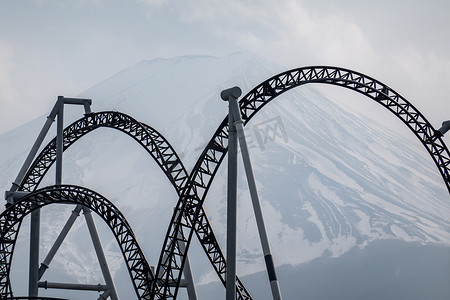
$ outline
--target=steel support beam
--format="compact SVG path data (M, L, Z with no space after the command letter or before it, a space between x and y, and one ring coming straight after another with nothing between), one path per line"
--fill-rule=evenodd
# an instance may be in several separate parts
M61 185L62 183L62 162L63 148L63 144L64 116L64 97L62 96L58 96L57 104L59 105L58 113L57 118L57 126L56 149L56 163L55 180L55 184L57 185Z
M40 280L45 272L48 268L54 256L60 247L75 221L79 215L80 211L82 210L82 206L81 205L77 205L75 209L73 210L71 215L61 231L49 252L39 268L39 274L38 279Z
M95 285L84 284L66 283L62 283L43 281L45 282L39 282L39 284L38 284L40 288L51 289L63 289L74 290L95 291L99 291L97 292L105 291L109 290L107 285L103 285L99 284Z
M30 230L30 243L29 266L29 297L38 297L38 283L39 277L38 273L39 267L39 242L40 220L40 208L31 213Z
M193 275L192 274L191 266L190 265L189 256L187 256L186 259L184 269L184 275L187 282L187 286L186 287L189 300L197 300L197 296L195 284Z
M33 161L35 156L41 145L51 126L55 119L59 106L58 101L53 108L38 136L29 153L19 172L10 189L10 192L14 192L18 190L19 186L27 171ZM6 199L10 204L14 203L12 199L8 198Z
M111 292L110 290L106 290L103 294L101 294L97 300L105 300L110 296Z
M236 129L246 175L254 211L262 248L264 256L272 293L273 299L278 300L282 299L274 265L272 257L268 238L265 226L260 202L253 171L247 144L244 131L243 122L236 97L234 95L240 95L240 89L236 87L228 90L234 90L228 93L232 96L228 96L229 107L233 116L233 125Z
M181 279L179 284L178 287L187 288L190 283L189 283L187 279ZM176 282L168 282L169 286L177 286Z
M108 287L111 293L111 300L118 300L117 292L116 291L112 277L109 270L105 255L104 254L103 248L101 244L91 212L91 210L87 208L83 208L84 213L86 221L89 231L94 247L100 266L103 276Z
M228 160L227 207L227 230L226 257L227 261L226 268L226 300L236 300L236 242L237 220L237 139L237 135L230 103L229 104L228 127ZM230 101L236 100L240 95L240 91L236 90L234 94L231 90L225 90L221 95L223 100Z
M197 300L197 296L194 279L191 268L188 253L187 255L185 245L181 243L180 246L180 250L184 253L186 253L186 258L186 259L183 271L185 279L184 282L185 283L184 287L186 287L189 300Z

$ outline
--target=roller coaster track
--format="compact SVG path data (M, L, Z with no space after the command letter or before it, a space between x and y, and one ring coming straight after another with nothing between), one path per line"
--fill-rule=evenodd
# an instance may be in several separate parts
M151 127L134 119L126 114L109 111L89 114L73 123L64 129L63 150L67 149L83 136L98 128L105 127L116 129L129 135L141 145L154 159L173 185L179 196L187 181L188 175L180 159L173 148L161 134ZM199 214L199 221L195 229L201 244L208 258L223 284L225 284L225 278L226 262L204 211ZM46 145L30 167L20 185L19 191L35 191L45 175L56 160L56 137ZM0 270L0 295L12 295L12 290L8 281L14 247L21 222L17 222L7 233L7 243L1 244L2 248L0 252L0 264L5 267ZM252 299L239 278L237 278L237 299ZM142 277L132 277L132 281L137 281L136 286L141 285Z
M247 124L253 116L267 104L278 96L291 89L309 83L321 83L339 86L358 92L374 100L394 114L410 129L426 148L440 172L449 192L450 188L449 166L450 160L449 152L443 141L423 115L406 99L386 85L372 78L357 72L342 68L322 66L314 66L290 70L279 74L263 82L254 88L240 100L240 108L243 121ZM170 224L166 236L156 272L158 281L162 283L160 291L155 289L153 298L164 299L176 298L179 285L171 286L167 282L180 282L187 250L183 252L178 249L188 249L196 223L209 189L219 167L227 152L228 126L228 115L223 121L201 154L189 177L189 181L178 202Z
M177 295L182 272L192 236L194 231L198 232L198 226L203 223L206 218L202 206L212 182L227 152L228 126L228 117L226 117L219 127L202 153L186 181L185 171L171 177L166 173L169 179L175 186L180 182L181 192L168 229L154 279L149 275L142 277L141 285L136 284L133 278L133 284L142 289L136 291L140 299L175 299ZM363 74L342 68L318 66L294 69L277 75L265 81L257 86L241 99L240 108L243 119L246 125L253 116L269 102L290 89L309 83L323 83L339 86L356 91L374 100L394 114L412 131L425 147L438 168L450 193L450 183L449 170L450 156L447 148L432 126L418 110L404 98L385 84ZM30 210L34 202L23 199L6 210L0 218L15 217L22 211ZM5 249L11 231L18 227L19 221L8 223L8 232L0 219L2 238L5 242L0 244L1 250ZM10 259L13 251L6 251L5 258L1 258L1 267L0 271L9 274L9 264L2 263ZM32 195L45 199L46 188L34 193L26 198L31 199ZM171 167L164 169L161 165L174 167L181 163L178 158L172 163L159 165L164 170L170 171ZM210 237L206 232L200 240L202 245L208 245ZM37 186L41 179L37 176L30 180L30 186ZM0 288L8 288L9 284L2 281ZM88 128L88 124L77 129L82 132ZM54 187L49 187L54 193L58 195L58 189ZM224 260L219 269L225 273ZM24 182L22 190L31 190ZM58 202L57 198L50 198L50 202ZM150 286L152 290L149 295L146 290ZM31 173L26 176L32 177ZM149 285L148 281L154 282Z
M6 243L8 233L13 231L17 224L21 222L23 218L35 210L43 207L47 205L56 203L81 205L90 209L99 215L106 223L113 233L118 243L124 258L127 263L128 272L133 280L134 287L139 299L149 299L152 289L151 285L155 283L153 274L149 265L141 249L135 239L134 234L130 226L118 208L105 198L96 192L81 187L75 186L49 186L31 193L18 201L12 205L0 215L0 233L2 237L2 245ZM2 299L9 297L13 295L6 295L2 290Z

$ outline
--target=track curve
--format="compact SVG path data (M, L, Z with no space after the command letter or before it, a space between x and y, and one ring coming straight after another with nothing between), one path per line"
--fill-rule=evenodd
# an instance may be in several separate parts
M450 193L450 155L446 146L440 137L435 134L435 130L422 114L407 100L388 86L370 77L358 72L342 68L323 66L314 66L294 69L276 75L263 82L254 88L241 99L239 103L243 121L246 125L250 119L269 102L290 89L309 83L324 83L343 87L360 93L374 100L394 114L410 129L426 148L440 173ZM163 299L176 298L178 290L178 285L170 286L164 282L180 282L181 274L185 259L185 253L180 252L181 245L188 249L192 236L193 231L207 194L216 173L227 152L228 128L228 117L225 117L199 158L190 175L188 183L178 202L170 223L159 260L157 272L158 280L162 285L161 290L154 290L152 298Z
M155 129L125 114L114 111L108 111L88 114L65 128L63 134L63 145L64 151L85 135L98 128L106 127L118 130L127 134L136 141L152 156L174 187L178 195L181 195L182 191L186 184L188 176L185 168L176 152L166 139ZM225 282L226 261L203 208L198 217L199 221L195 227L195 231L202 246L210 262L224 285ZM45 175L56 160L56 137L46 145L33 162L20 185L19 191L35 191ZM10 241L0 253L0 262L5 268L0 269L0 275L9 278L12 258L18 231L22 222L18 222L13 230L9 232L8 240ZM236 285L237 299L253 299L238 277ZM12 290L8 282L8 287L2 285L0 280L0 295L3 291Z
M173 148L161 134L151 127L136 120L128 115L114 111L105 111L107 112L92 113L74 122L63 130L63 151L67 150L73 144L82 137L96 129L106 127L118 130L128 135L138 142L153 158L171 182L176 188L177 193L180 193L187 181L187 173L180 159ZM32 191L36 189L49 169L56 159L56 137L46 145L46 146L39 154L30 167L20 185L20 189L24 191Z
M107 224L113 233L118 243L124 258L137 295L139 299L149 299L154 282L154 277L150 267L134 236L132 229L120 211L111 202L101 195L91 190L79 186L63 185L61 186L50 186L33 192L18 201L12 205L0 215L0 225L1 247L7 242L6 237L8 237L10 231L14 231L15 225L23 220L23 218L35 210L51 204L77 204L90 209L99 215ZM12 290L2 291L1 292L1 298L12 297ZM0 280L3 286L9 286L5 283L10 280L1 273Z

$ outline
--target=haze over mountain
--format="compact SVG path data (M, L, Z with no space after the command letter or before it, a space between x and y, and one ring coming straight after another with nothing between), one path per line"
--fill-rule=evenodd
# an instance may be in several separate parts
M275 263L280 269L279 275L282 292L290 299L302 291L310 299L327 299L331 294L337 299L370 299L405 299L427 289L433 290L428 299L446 299L450 294L449 288L440 282L450 282L450 204L448 192L436 167L419 141L397 120L362 96L349 99L350 103L360 101L374 106L373 119L362 115L343 104L346 100L328 95L338 89L323 89L317 86L306 85L287 92L266 106L246 127L254 169ZM237 53L225 57L191 56L143 61L118 73L79 95L93 100L92 111L116 110L127 114L155 128L165 136L181 157L189 172L204 147L228 112L227 104L219 99L220 91L231 86L240 86L244 94L264 80L286 69L248 53ZM64 153L63 183L81 185L99 192L117 205L131 224L150 264L156 263L177 197L172 186L147 153L129 137L110 129L99 129L85 136ZM268 284L259 272L264 271L264 263L242 165L239 165L238 275L248 275L248 287L251 293L269 299ZM103 283L84 221L80 217L45 276L48 281ZM0 136L0 188L8 190L45 119L43 117ZM219 170L205 203L205 208L220 244L225 252L226 228L226 163ZM121 299L134 299L134 293L118 248L108 228L97 218L97 223ZM200 295L224 297L225 291L216 284L217 279L196 239L190 248L190 258ZM73 208L49 206L42 210L42 259ZM28 221L24 221L13 263L13 287L17 295L26 295ZM367 286L363 291L350 287L336 288L328 284L337 278L324 275L335 274L343 279L365 272L370 267L380 271L376 277L360 277L354 286ZM78 107L66 107L66 125L82 116L83 111ZM391 275L403 283L387 288L371 282L382 279L388 282ZM323 281L323 286L297 285L296 280L305 282L309 275ZM423 264L416 264L422 259L434 258L431 270L423 270ZM41 186L52 184L54 176L52 169ZM435 286L422 281L424 273L435 279ZM40 290L41 295L60 295L55 291ZM352 266L352 256L361 259ZM75 299L83 299L77 294L69 295ZM384 248L383 255L373 258Z

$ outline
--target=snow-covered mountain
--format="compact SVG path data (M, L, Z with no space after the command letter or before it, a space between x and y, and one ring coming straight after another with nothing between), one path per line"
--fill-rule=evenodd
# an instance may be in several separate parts
M394 123L387 111L369 118L352 111L314 86L303 86L285 93L270 103L247 124L246 131L274 258L276 266L295 266L323 257L339 258L356 247L362 249L376 241L392 239L442 247L450 254L450 203L448 193L437 169L423 147L400 121ZM227 104L219 99L220 91L231 86L240 86L245 93L261 82L286 69L247 53L237 53L226 57L192 56L144 61L122 71L79 95L93 100L93 111L114 110L126 113L156 129L164 135L178 152L189 171L216 129L228 112ZM146 152L129 137L110 129L98 129L80 140L64 154L63 182L91 188L114 202L129 220L150 263L156 263L177 195L167 179ZM93 283L103 282L95 258L85 226L80 218L57 255L45 280ZM241 164L239 183L238 275L248 275L263 271L264 264L250 200ZM45 118L43 117L0 136L0 186L6 191L15 177ZM221 245L225 251L226 218L226 166L221 166L205 203L205 208ZM117 281L119 295L124 299L132 299L134 295L119 250L107 228L99 219L97 223L111 269ZM73 208L60 206L42 209L42 259ZM18 294L26 294L26 263L28 225L24 224L21 232L13 265L13 285ZM202 286L217 280L198 244L195 240L189 253L196 281ZM67 108L66 125L82 116L81 108ZM53 176L51 171L43 184L52 184ZM384 126L386 118L395 126ZM370 106L370 99L360 98Z

